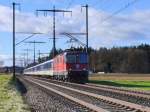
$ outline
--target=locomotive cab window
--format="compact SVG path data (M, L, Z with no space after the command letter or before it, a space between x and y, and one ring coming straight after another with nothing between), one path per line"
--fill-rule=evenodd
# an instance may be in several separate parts
M76 55L67 55L67 63L76 63Z
M87 57L88 59L87 54L80 54L79 59L81 64L82 63L88 63L88 62L87 59L88 61Z

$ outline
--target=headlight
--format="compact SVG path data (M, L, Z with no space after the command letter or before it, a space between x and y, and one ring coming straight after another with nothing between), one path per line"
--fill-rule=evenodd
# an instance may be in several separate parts
M69 71L73 70L71 69L70 67Z
M86 68L83 68L83 70L86 70Z

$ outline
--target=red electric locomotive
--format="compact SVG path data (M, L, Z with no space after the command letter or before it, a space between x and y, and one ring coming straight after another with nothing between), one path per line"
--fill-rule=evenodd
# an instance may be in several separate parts
M66 51L54 57L54 59L49 60L43 63L30 67L25 69L24 72L25 75L36 75L49 76L55 79L59 80L70 81L70 82L83 83L87 82L88 78L88 54L86 52L82 51L72 51L68 50L70 51Z
M88 54L86 52L80 51L66 51L61 54L57 55L53 60L53 76L55 79L66 80L70 81L71 82L83 83L87 82L88 78Z

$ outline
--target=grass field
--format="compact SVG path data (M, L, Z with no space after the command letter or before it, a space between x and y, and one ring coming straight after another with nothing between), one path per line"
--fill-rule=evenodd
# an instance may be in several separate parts
M92 83L100 84L105 85L107 85L119 87L124 87L132 89L145 90L146 90L150 91L150 74L122 74L116 73L118 74L94 74L89 77L89 81Z
M0 112L30 112L29 108L24 102L21 95L20 94L15 87L15 84L13 80L12 81L12 76L10 75L4 75L0 74Z

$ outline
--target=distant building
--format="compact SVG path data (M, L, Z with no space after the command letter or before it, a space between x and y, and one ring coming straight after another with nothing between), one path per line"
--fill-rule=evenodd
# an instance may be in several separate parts
M0 67L0 73L13 73L13 67ZM16 73L22 73L24 69L23 67L16 67Z
M0 60L0 69L2 66L3 68L4 62Z
M0 67L0 73L5 73L5 69L2 67Z

